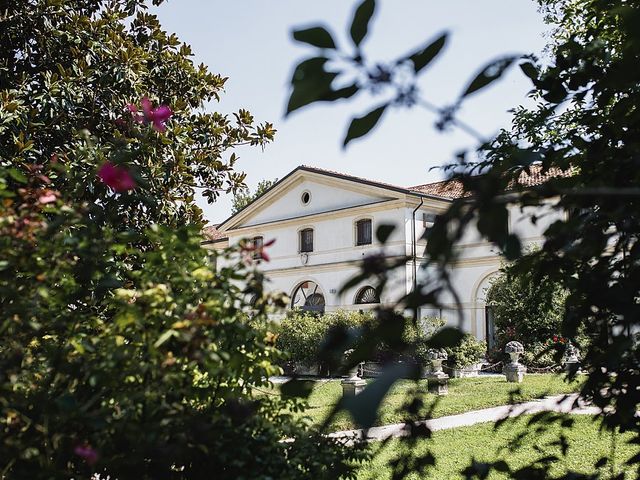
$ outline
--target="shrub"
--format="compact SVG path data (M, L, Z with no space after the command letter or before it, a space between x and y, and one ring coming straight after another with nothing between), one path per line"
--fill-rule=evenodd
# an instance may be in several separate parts
M485 342L479 341L473 334L465 333L459 346L453 347L447 347L446 349L448 356L447 364L452 368L463 368L479 362L485 355L487 350Z
M293 310L288 312L278 328L278 336L276 344L279 349L287 353L289 361L307 366L322 364L325 359L321 357L321 348L332 331L338 331L349 332L351 338L349 348L356 346L363 333L364 329L372 329L376 327L378 321L371 312L340 311L319 315L298 310ZM400 351L386 344L381 344L376 346L366 360L381 362L411 358L420 364L424 365L428 364L426 339L443 325L443 320L433 317L424 317L418 326L409 319L397 317L403 324L402 340L414 347L410 352Z
M102 478L183 480L253 478L336 478L349 472L355 451L310 430L290 415L300 401L256 395L256 389L268 386L268 377L282 371L277 365L282 356L267 329L253 327L241 312L248 309L242 289L262 290L262 276L233 249L227 251L229 266L216 269L216 255L201 248L201 214L193 199L198 187L211 200L224 185L234 189L244 176L234 170L235 157L228 150L246 143L262 145L274 135L268 124L257 126L248 112L240 111L235 121L218 113L204 113L202 106L219 95L225 79L193 64L188 47L164 32L141 0L17 0L3 4L0 60L0 239L0 470L2 479ZM264 307L255 316L266 317Z

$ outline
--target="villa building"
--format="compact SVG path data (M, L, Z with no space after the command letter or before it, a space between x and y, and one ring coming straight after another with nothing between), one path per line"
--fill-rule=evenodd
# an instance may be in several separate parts
M412 290L415 280L420 281L426 240L422 239L425 230L431 226L436 215L446 210L451 201L462 196L464 190L458 181L444 181L408 187L401 187L307 166L300 166L287 175L256 200L218 225L207 227L204 232L207 248L224 248L246 238L258 246L275 238L275 243L268 248L270 262L260 262L259 266L268 280L267 290L285 292L291 297L291 307L317 311L356 310L371 308L380 303L392 305L399 298ZM501 259L497 251L470 228L458 246L460 250L459 260L451 267L452 281L461 301L463 329L491 343L493 330L491 315L485 304L485 293L492 277L500 269ZM360 285L340 294L341 287L360 270L360 264L366 256L381 253L389 257L408 257L406 265L395 273L391 285L379 298L372 285ZM542 239L542 233L557 217L558 213L549 212L533 224L526 213L515 207L510 208L509 229L518 233L526 244L538 244ZM452 298L444 298L443 308L436 310L425 308L419 312L420 316L437 315L450 322L458 322L458 309ZM383 249L375 237L376 227L382 224L392 224L396 227ZM541 174L539 169L532 169L530 176L522 174L518 182L525 187L542 183L549 176Z

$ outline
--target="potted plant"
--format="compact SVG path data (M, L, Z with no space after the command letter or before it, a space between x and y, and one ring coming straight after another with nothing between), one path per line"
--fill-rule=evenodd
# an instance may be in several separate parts
M447 363L451 371L449 372L452 377L466 377L477 376L482 365L481 360L483 360L486 353L486 344L478 340L472 334L465 334L459 346L446 348L448 358Z

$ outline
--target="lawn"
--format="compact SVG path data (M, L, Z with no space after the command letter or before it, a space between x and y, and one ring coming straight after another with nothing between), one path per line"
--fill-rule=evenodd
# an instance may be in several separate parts
M586 473L595 473L594 465L600 458L611 454L612 434L608 432L600 432L598 423L594 422L592 417L573 414L574 426L564 430L569 444L566 457L562 457L560 447L549 445L559 438L560 425L555 423L547 432L538 433L533 426L527 426L528 415L512 419L495 431L493 423L486 423L444 431L434 432L432 439L420 439L410 450L412 458L417 458L430 450L437 460L436 466L421 477L414 473L405 478L411 479L426 478L439 479L464 479L460 472L469 465L472 459L482 462L495 461L502 458L512 468L517 469L547 455L555 455L561 458L554 462L549 473L549 478L556 478L570 470ZM392 475L388 463L409 448L404 440L394 439L385 445L379 444L381 449L370 462L363 464L358 473L358 480L387 479ZM640 451L638 445L628 445L631 434L617 434L615 440L614 473L625 471L625 478L638 478L636 473L625 467L624 462ZM604 478L610 478L611 464L599 469ZM495 472L487 478L493 480L510 477ZM525 431L529 433L518 446L515 439Z
M488 407L509 404L512 393L520 388L520 394L515 397L518 402L531 400L549 395L575 392L580 388L580 382L576 381L570 384L566 382L563 375L549 374L530 374L525 376L524 382L519 385L507 383L504 377L498 376L457 379L450 379L449 395L440 397L430 394L424 395L425 405L417 418L426 418L428 409L436 402L431 417L440 417ZM320 424L332 410L341 397L341 389L340 380L333 380L316 384L308 400L308 408L297 415L308 417L313 424ZM407 419L401 408L416 388L422 391L426 390L426 381L422 381L417 384L411 381L401 381L396 384L386 396L380 409L376 426L401 422ZM341 412L334 420L329 430L334 431L357 428L347 413Z

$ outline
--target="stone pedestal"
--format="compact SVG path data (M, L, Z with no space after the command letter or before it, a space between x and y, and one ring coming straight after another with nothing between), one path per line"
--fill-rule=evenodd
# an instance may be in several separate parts
M366 381L359 378L355 380L348 378L349 379L344 379L341 383L343 393L343 397L347 397L356 395L360 393L365 387L367 383Z
M366 381L358 376L358 372L360 365L356 365L348 372L348 377L342 380L341 384L343 392L343 397L353 396L358 394L364 389L366 385Z
M564 364L565 372L570 375L574 375L580 371L580 361L576 359L575 360L569 359L567 360L566 360Z
M448 384L449 376L441 372L436 372L427 376L427 384L429 393L433 393L437 395L448 395Z
M517 363L510 363L505 365L503 369L503 373L504 373L508 382L517 383L522 383L524 375L526 372L526 367L521 364Z

